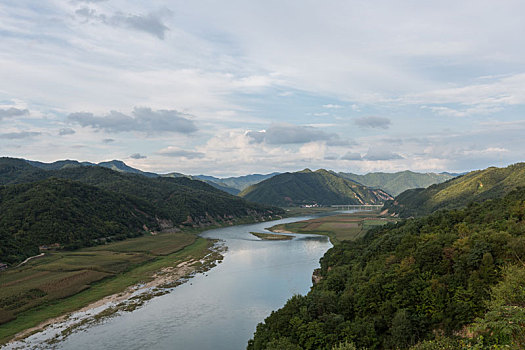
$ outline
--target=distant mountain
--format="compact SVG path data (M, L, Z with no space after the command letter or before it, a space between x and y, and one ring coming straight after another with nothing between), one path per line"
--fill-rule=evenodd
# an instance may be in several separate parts
M130 173L143 175L149 177L158 177L159 175L155 173L148 172L144 172L140 170L131 167L127 165L123 162L119 160L113 160L111 161L101 162L97 164L99 166L111 169L116 171Z
M361 175L341 172L336 175L338 175L345 178L362 184L368 187L379 188L394 196L396 196L406 190L416 188L425 188L431 185L444 182L456 176L457 175L446 173L437 174L435 173L418 173L406 170L406 171L391 173L377 172Z
M98 163L85 162L81 162L74 160L61 160L50 163L46 163L37 161L26 160L26 162L33 166L46 170L58 170L71 167L90 166L98 166L108 168L116 171L136 174L140 174L149 177L158 177L159 175L154 173L148 172L144 172L138 169L131 167L127 165L122 161L118 160L107 161Z
M380 204L392 197L380 189L374 190L350 180L345 179L323 169L312 172L309 168L299 172L279 174L257 184L253 185L243 191L238 195L248 200L259 203L282 206L293 206L307 204L332 205L339 204Z
M240 192L240 190L236 188L234 188L210 181L202 180L199 181L203 181L212 186L220 190L233 195L238 195Z
M47 163L36 161L26 160L30 165L46 170L57 170L68 167L91 166L95 166L96 164L95 163L85 162L79 162L75 160L64 160L56 161L52 163Z
M160 228L158 212L153 205L141 199L111 192L77 182L61 179L52 178L34 182L0 187L0 242L0 261L7 263L14 263L39 253L39 246L58 243L61 247L72 248L94 245L98 239L122 239L139 235L146 229L154 230Z
M425 189L414 189L405 191L396 197L394 201L390 201L385 204L384 209L388 209L390 213L405 217L426 215L441 209L453 209L460 208L471 202L481 202L488 199L501 197L520 186L525 186L525 163L519 163L503 168L490 167L484 170L473 171L440 184L433 185Z
M241 191L252 185L260 182L267 179L279 174L280 173L275 172L270 174L253 174L242 176L237 177L219 178L211 176L201 175L197 175L193 177L195 178L218 184L224 186L237 189Z
M210 178L217 179L211 176L206 176L202 175L196 176L181 174L183 173L171 172L173 173L163 174L160 176L174 178L185 177L196 180L205 182L214 187L225 192L233 195L237 195L240 191L238 189L224 185L219 182L215 182L211 180L207 179Z

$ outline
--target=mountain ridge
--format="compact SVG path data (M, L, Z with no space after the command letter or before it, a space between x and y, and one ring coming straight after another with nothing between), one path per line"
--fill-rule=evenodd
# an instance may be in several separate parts
M419 216L426 215L441 209L456 209L464 206L473 201L481 202L490 199L500 197L521 186L525 186L525 163L516 163L503 168L491 167L486 169L473 171L463 175L453 178L442 183L433 185L425 189L410 189L396 196L394 200L386 202L384 208L392 215L398 215L402 217Z
M314 172L309 169L305 169L298 172L279 174L247 188L238 195L242 197L254 202L274 205L285 206L314 204L323 205L346 204L376 204L383 203L384 200L393 198L387 193L378 189L370 189L353 181L342 178L324 169L320 169Z

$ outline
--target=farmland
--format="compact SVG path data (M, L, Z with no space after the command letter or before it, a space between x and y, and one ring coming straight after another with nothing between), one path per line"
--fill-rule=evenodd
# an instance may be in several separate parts
M153 236L145 236L105 245L73 251L51 251L41 258L32 260L23 266L5 271L0 274L0 344L6 341L15 334L25 329L33 327L47 319L56 317L83 307L106 296L124 291L128 286L151 280L154 274L165 267L173 267L182 262L192 259L198 260L208 253L213 242L199 237L192 233L166 233Z

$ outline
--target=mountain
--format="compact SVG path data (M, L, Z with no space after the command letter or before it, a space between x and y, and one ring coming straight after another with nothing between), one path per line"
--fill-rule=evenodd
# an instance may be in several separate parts
M127 165L122 161L118 160L107 161L98 163L99 164L88 162L81 162L74 160L61 160L50 163L46 163L37 161L26 160L26 162L33 166L46 170L58 170L70 167L91 166L98 166L108 168L116 171L136 174L140 174L149 177L158 177L159 175L154 173L148 172L144 172L138 169L131 167Z
M56 161L52 163L47 163L36 161L26 160L30 165L46 170L57 170L68 167L91 166L95 166L96 164L88 162L82 162L82 163L75 160L62 160Z
M279 174L280 173L275 172L270 174L253 174L236 177L221 178L213 177L214 176L199 175L193 176L195 178L203 180L232 188L239 189L237 190L242 191L251 185L255 184Z
M70 248L94 245L99 239L122 239L139 235L147 229L154 230L160 228L161 217L157 217L158 212L153 205L146 201L138 198L107 191L77 182L54 178L34 182L0 187L0 242L0 262L13 263L39 253L39 246L58 243L61 247Z
M240 192L240 190L236 188L231 187L217 183L216 183L212 181L200 180L205 182L213 187L230 194L233 195L238 195Z
M197 180L202 181L216 188L225 192L234 195L236 195L241 191L235 188L231 187L230 187L219 182L214 181L210 180L210 178L220 180L220 179L209 176L200 175L198 176L187 175L180 173L172 172L174 173L163 174L160 176L174 178L185 177Z
M396 197L394 201L390 201L385 204L384 209L388 209L389 213L398 215L402 217L419 216L426 215L441 209L451 209L460 208L466 205L470 202L480 202L489 199L500 197L520 186L525 186L525 163L519 163L503 168L490 167L484 170L473 171L464 175L457 177L440 184L433 185L425 189L414 189L405 191Z
M330 205L339 204L380 204L389 199L393 198L382 190L374 190L350 180L345 179L323 169L312 172L309 168L299 172L279 174L247 188L238 195L250 201L271 205L286 206L294 206L308 204Z
M342 177L359 183L368 187L379 188L394 196L396 196L406 190L416 188L425 188L431 185L444 182L458 175L443 173L438 174L434 173L418 173L406 170L406 171L391 173L377 172L361 175L350 173L339 172L337 175Z
M504 197L470 205L463 209L437 212L428 217L405 220L369 231L361 240L341 242L330 249L321 260L321 268L316 274L318 281L306 296L294 295L281 310L272 312L256 329L253 340L249 341L248 350L277 349L486 349L523 349L525 345L525 291L523 287L525 278L525 187L510 193Z
M143 175L149 177L158 177L159 175L154 173L148 172L144 172L140 170L130 167L123 162L119 160L113 160L111 161L101 162L97 164L99 166L111 169L116 171Z
M153 212L138 208L149 215L155 217L161 228L199 227L219 223L228 223L236 219L250 217L259 220L264 220L283 213L282 209L263 206L226 193L198 180L194 180L184 177L179 178L149 177L123 172L119 172L99 166L87 166L67 167L56 170L45 170L31 165L23 159L0 158L0 185L5 185L10 190L12 185L19 184L27 184L29 192L30 186L37 186L40 180L60 179L72 181L80 185L94 186L100 190L110 193L117 198L127 198L138 203L148 203L154 208ZM77 216L64 209L64 216ZM17 222L13 222L13 227L17 227ZM90 208L97 205L89 204ZM51 225L50 230L55 226ZM103 203L98 204L103 207Z
M28 182L40 180L44 178L45 171L38 167L33 166L25 160L21 159L10 158L4 157L0 157L0 185L6 185L10 184Z

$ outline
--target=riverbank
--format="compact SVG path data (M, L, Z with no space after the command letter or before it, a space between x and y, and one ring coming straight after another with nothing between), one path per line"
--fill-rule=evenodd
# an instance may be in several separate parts
M42 331L50 332L37 343L41 344L52 345L65 339L76 330L83 329L124 312L130 312L140 307L150 299L169 293L173 288L188 281L194 275L208 270L221 262L226 247L216 241L200 239L195 245L169 256L155 264L157 269L166 262L165 266L150 276L150 279L128 287L123 291L105 296L81 308L53 318L48 319L34 327L29 328L16 334L7 344L8 347L19 348L32 347L31 341L27 343L24 339ZM147 265L140 268L150 270ZM175 258L172 262L168 263L171 258ZM52 330L47 329L52 325ZM203 246L203 242L208 243Z
M96 308L106 303L119 303L129 298L139 290L153 290L158 294L161 287L164 291L176 285L181 278L214 266L214 261L222 259L222 255L216 250L210 250L216 242L195 236L203 230L190 233L163 234L138 238L72 252L53 252L37 260L33 260L20 268L5 272L0 275L0 293L4 303L11 302L20 307L19 311L14 318L0 326L0 345L16 339L22 339L55 323L68 318L71 313ZM30 299L24 297L30 293L42 297Z

